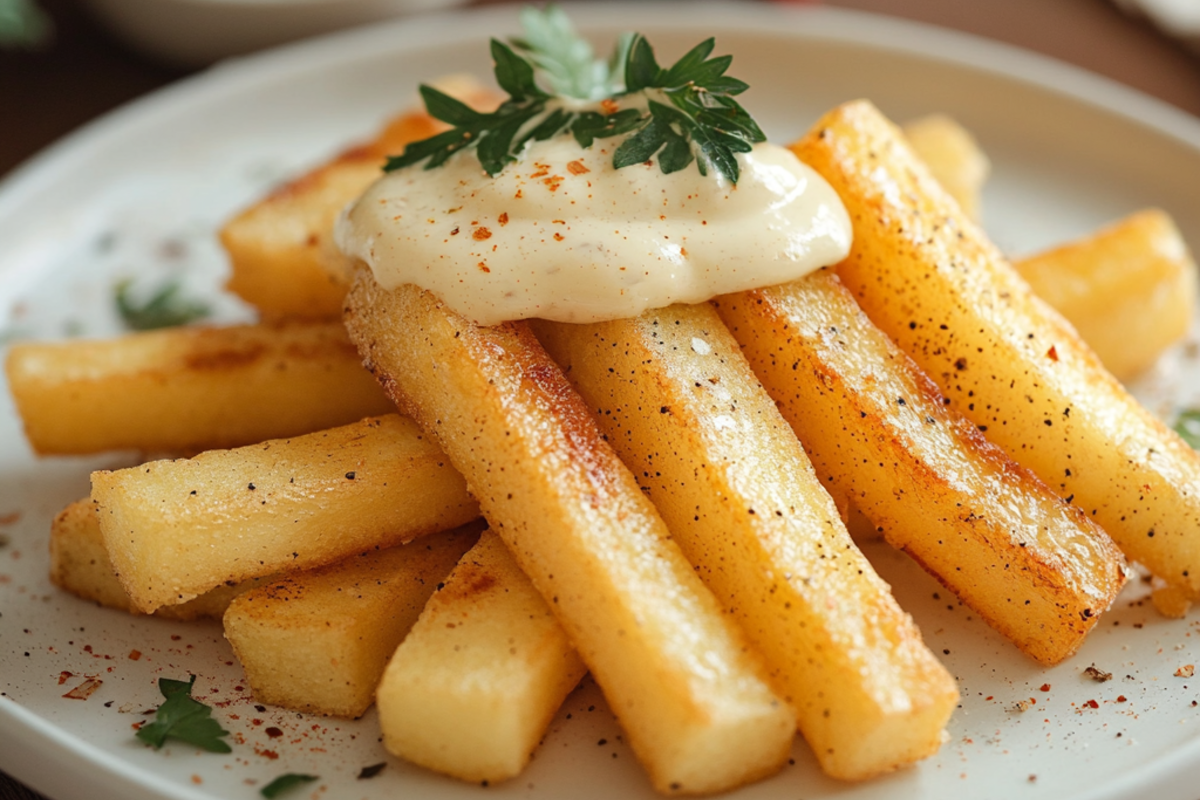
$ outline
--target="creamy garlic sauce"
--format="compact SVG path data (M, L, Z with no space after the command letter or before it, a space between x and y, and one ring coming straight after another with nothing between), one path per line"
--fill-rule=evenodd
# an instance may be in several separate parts
M702 177L695 164L667 176L656 163L613 169L611 157L619 140L598 140L585 151L568 134L530 144L519 159L493 178L486 175L473 151L460 151L441 167L426 171L421 164L386 174L344 212L335 229L336 244L348 255L366 261L380 284L390 289L411 282L434 293L453 310L483 325L531 317L579 323L637 316L645 310L681 302L694 304L722 294L786 282L845 258L851 243L851 225L841 201L824 180L783 147L759 143L750 154L739 154L740 176L736 187L714 169Z

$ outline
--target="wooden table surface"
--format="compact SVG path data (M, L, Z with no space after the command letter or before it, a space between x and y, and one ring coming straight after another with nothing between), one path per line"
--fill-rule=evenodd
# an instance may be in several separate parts
M860 9L941 25L1027 48L1092 70L1166 101L1200 117L1200 58L1160 33L1149 24L1126 16L1103 0L828 0L827 5ZM0 177L53 141L118 105L186 76L188 71L157 64L124 48L97 25L76 0L39 0L55 21L58 35L52 47L40 52L0 52ZM40 797L0 772L0 800L35 800Z

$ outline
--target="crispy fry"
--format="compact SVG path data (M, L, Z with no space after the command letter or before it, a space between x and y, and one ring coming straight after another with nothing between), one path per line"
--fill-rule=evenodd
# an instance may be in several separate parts
M32 447L40 454L82 454L121 449L184 453L238 446L326 429L394 410L365 369L340 323L167 329L106 340L19 344L12 347L6 363L8 381Z
M781 766L796 729L792 713L762 682L740 636L671 541L663 522L602 437L584 405L523 323L480 328L449 312L429 295L412 286L383 291L364 268L347 298L346 326L388 393L428 430L435 433L480 500L486 516L553 610L601 687L656 788L670 794L721 791L764 776Z
M1172 219L1163 210L1151 209L1134 214L1084 238L1016 262L1017 271L1028 281L1035 294L1064 315L1114 376L1125 381L1150 367L1166 348L1186 335L1194 315L1197 291L1196 264Z
M109 608L132 612L133 608L129 597L119 582L104 545L94 506L88 497L67 506L52 522L50 534L50 579L56 586L81 598ZM155 612L156 616L187 621L198 619L220 619L233 598L259 584L256 578L233 586L219 586L184 604L162 607Z
M855 226L853 250L838 272L868 315L933 378L952 405L1017 460L1097 521L1126 553L1193 601L1200 593L1200 456L1124 391L1064 319L1036 297L1008 262L946 195L911 152L896 129L867 102L855 102L831 112L793 149L832 184L847 206Z
M862 780L935 753L959 695L954 680L922 642L919 632L851 539L801 448L712 307L704 305L677 305L643 314L640 318L585 325L539 323L534 329L593 410L606 437L639 480L690 561L765 658L773 686L795 709L800 728L825 772L840 779Z
M552 612L521 570L499 537L488 531L462 559L424 609L419 620L389 662L377 692L377 704L385 747L397 756L466 781L495 783L515 776L524 768L562 701L587 671Z
M438 585L476 541L482 524L478 523L431 535L406 545L382 549L375 548L322 568L294 573L266 583L235 598L224 615L225 635L242 665L255 698L261 702L321 715L359 717L369 708L387 661L414 623Z
M946 407L931 381L868 320L834 274L826 270L793 283L721 298L717 304L761 379L800 438L822 478L847 497L880 529L889 542L912 556L1032 658L1046 664L1057 663L1075 651L1124 583L1124 559L1109 537L1077 509L1063 503L1041 481L1006 457L966 420Z
M265 319L297 318L312 319L337 319L346 290L342 258L330 240L333 222L344 206L360 194L379 174L387 155L401 153L407 144L446 129L422 109L398 116L371 142L348 150L330 162L285 185L231 220L220 232L221 241L230 257L232 273L226 288L257 308ZM500 102L494 92L483 88L471 77L454 76L436 83L444 91L483 111Z
M135 608L144 612L187 601L219 585L291 570L320 566L376 546L398 545L417 536L467 523L478 515L478 507L444 454L408 420L392 414L315 434L224 451L210 451L191 459L153 462L128 469L92 473L92 491L107 552Z
M970 132L951 117L943 114L933 114L905 123L903 133L915 152L925 163L934 177L956 201L967 216L976 221L981 219L981 192L990 171L990 162Z

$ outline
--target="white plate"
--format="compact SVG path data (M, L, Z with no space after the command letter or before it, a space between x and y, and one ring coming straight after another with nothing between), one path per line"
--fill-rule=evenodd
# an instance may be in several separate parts
M131 462L132 455L36 461L26 449L7 391L0 396L0 530L9 540L0 557L0 768L58 798L251 798L265 781L285 772L319 773L322 780L297 797L648 797L652 794L594 687L572 694L525 776L486 790L444 779L385 756L372 716L352 723L255 708L218 625L181 625L104 611L56 591L47 581L46 530L55 511L87 492L89 468ZM196 292L216 293L225 266L212 235L222 220L278 180L371 133L385 117L413 100L415 83L452 71L489 72L485 37L516 32L514 9L493 9L350 32L222 67L120 110L49 150L0 186L0 307L8 328L39 338L116 332L108 302L112 281L126 273L152 282L179 272ZM573 8L575 19L605 42L615 33L615 21L635 20L667 59L710 33L736 58L734 72L756 87L744 98L778 140L798 135L824 108L866 95L897 120L936 110L952 113L975 131L996 165L986 196L986 224L1003 247L1019 253L1077 235L1140 207L1157 203L1171 212L1194 243L1200 240L1200 122L1115 84L1010 48L916 25L829 9L762 6L607 4ZM1173 677L1178 666L1197 661L1196 622L1159 619L1133 588L1102 621L1076 659L1055 669L1040 669L999 638L903 557L877 544L868 551L960 683L963 700L949 727L950 739L935 758L893 776L857 786L822 779L802 742L781 775L737 793L739 800L754 798L1155 798L1196 800L1191 776L1200 773L1200 680ZM154 753L133 740L131 725L157 703L155 679L199 674L197 690L239 741L232 756L213 756L175 745ZM61 697L87 675L103 679L102 688L86 702ZM1117 677L1101 685L1080 675L1092 662ZM389 766L374 780L355 780L362 767L384 761ZM225 299L218 310L222 320L246 316L239 304ZM1197 400L1186 381L1167 385L1181 403ZM1018 713L1014 704L1032 698L1037 703Z

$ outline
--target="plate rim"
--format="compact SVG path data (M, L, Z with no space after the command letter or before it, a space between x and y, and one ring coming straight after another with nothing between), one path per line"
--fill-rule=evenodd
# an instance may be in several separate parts
M797 4L708 0L691 4L682 31L723 24L740 34L762 34L868 47L1012 80L1085 104L1174 139L1200 153L1200 118L1129 86L1052 57L977 35L867 11ZM483 31L502 33L517 30L515 3L480 8L447 10L424 16L367 25L265 50L257 54L233 58L126 103L77 128L19 164L0 180L0 220L45 184L54 184L73 164L104 143L181 112L196 100L257 86L307 70L325 70L391 52L476 39ZM100 798L170 798L178 800L210 800L214 795L164 780L127 762L115 760L83 739L42 718L10 698L0 696L0 732L0 768L27 785L49 795L89 777L90 792ZM1116 800L1155 791L1182 791L1188 770L1200 764L1200 738L1150 760L1118 780L1076 796L1076 800ZM566 4L575 22L582 29L617 28L607 21L613 18L638 18L654 29L678 21L678 5L667 0L644 2L590 0ZM0 269L0 281L9 274Z

